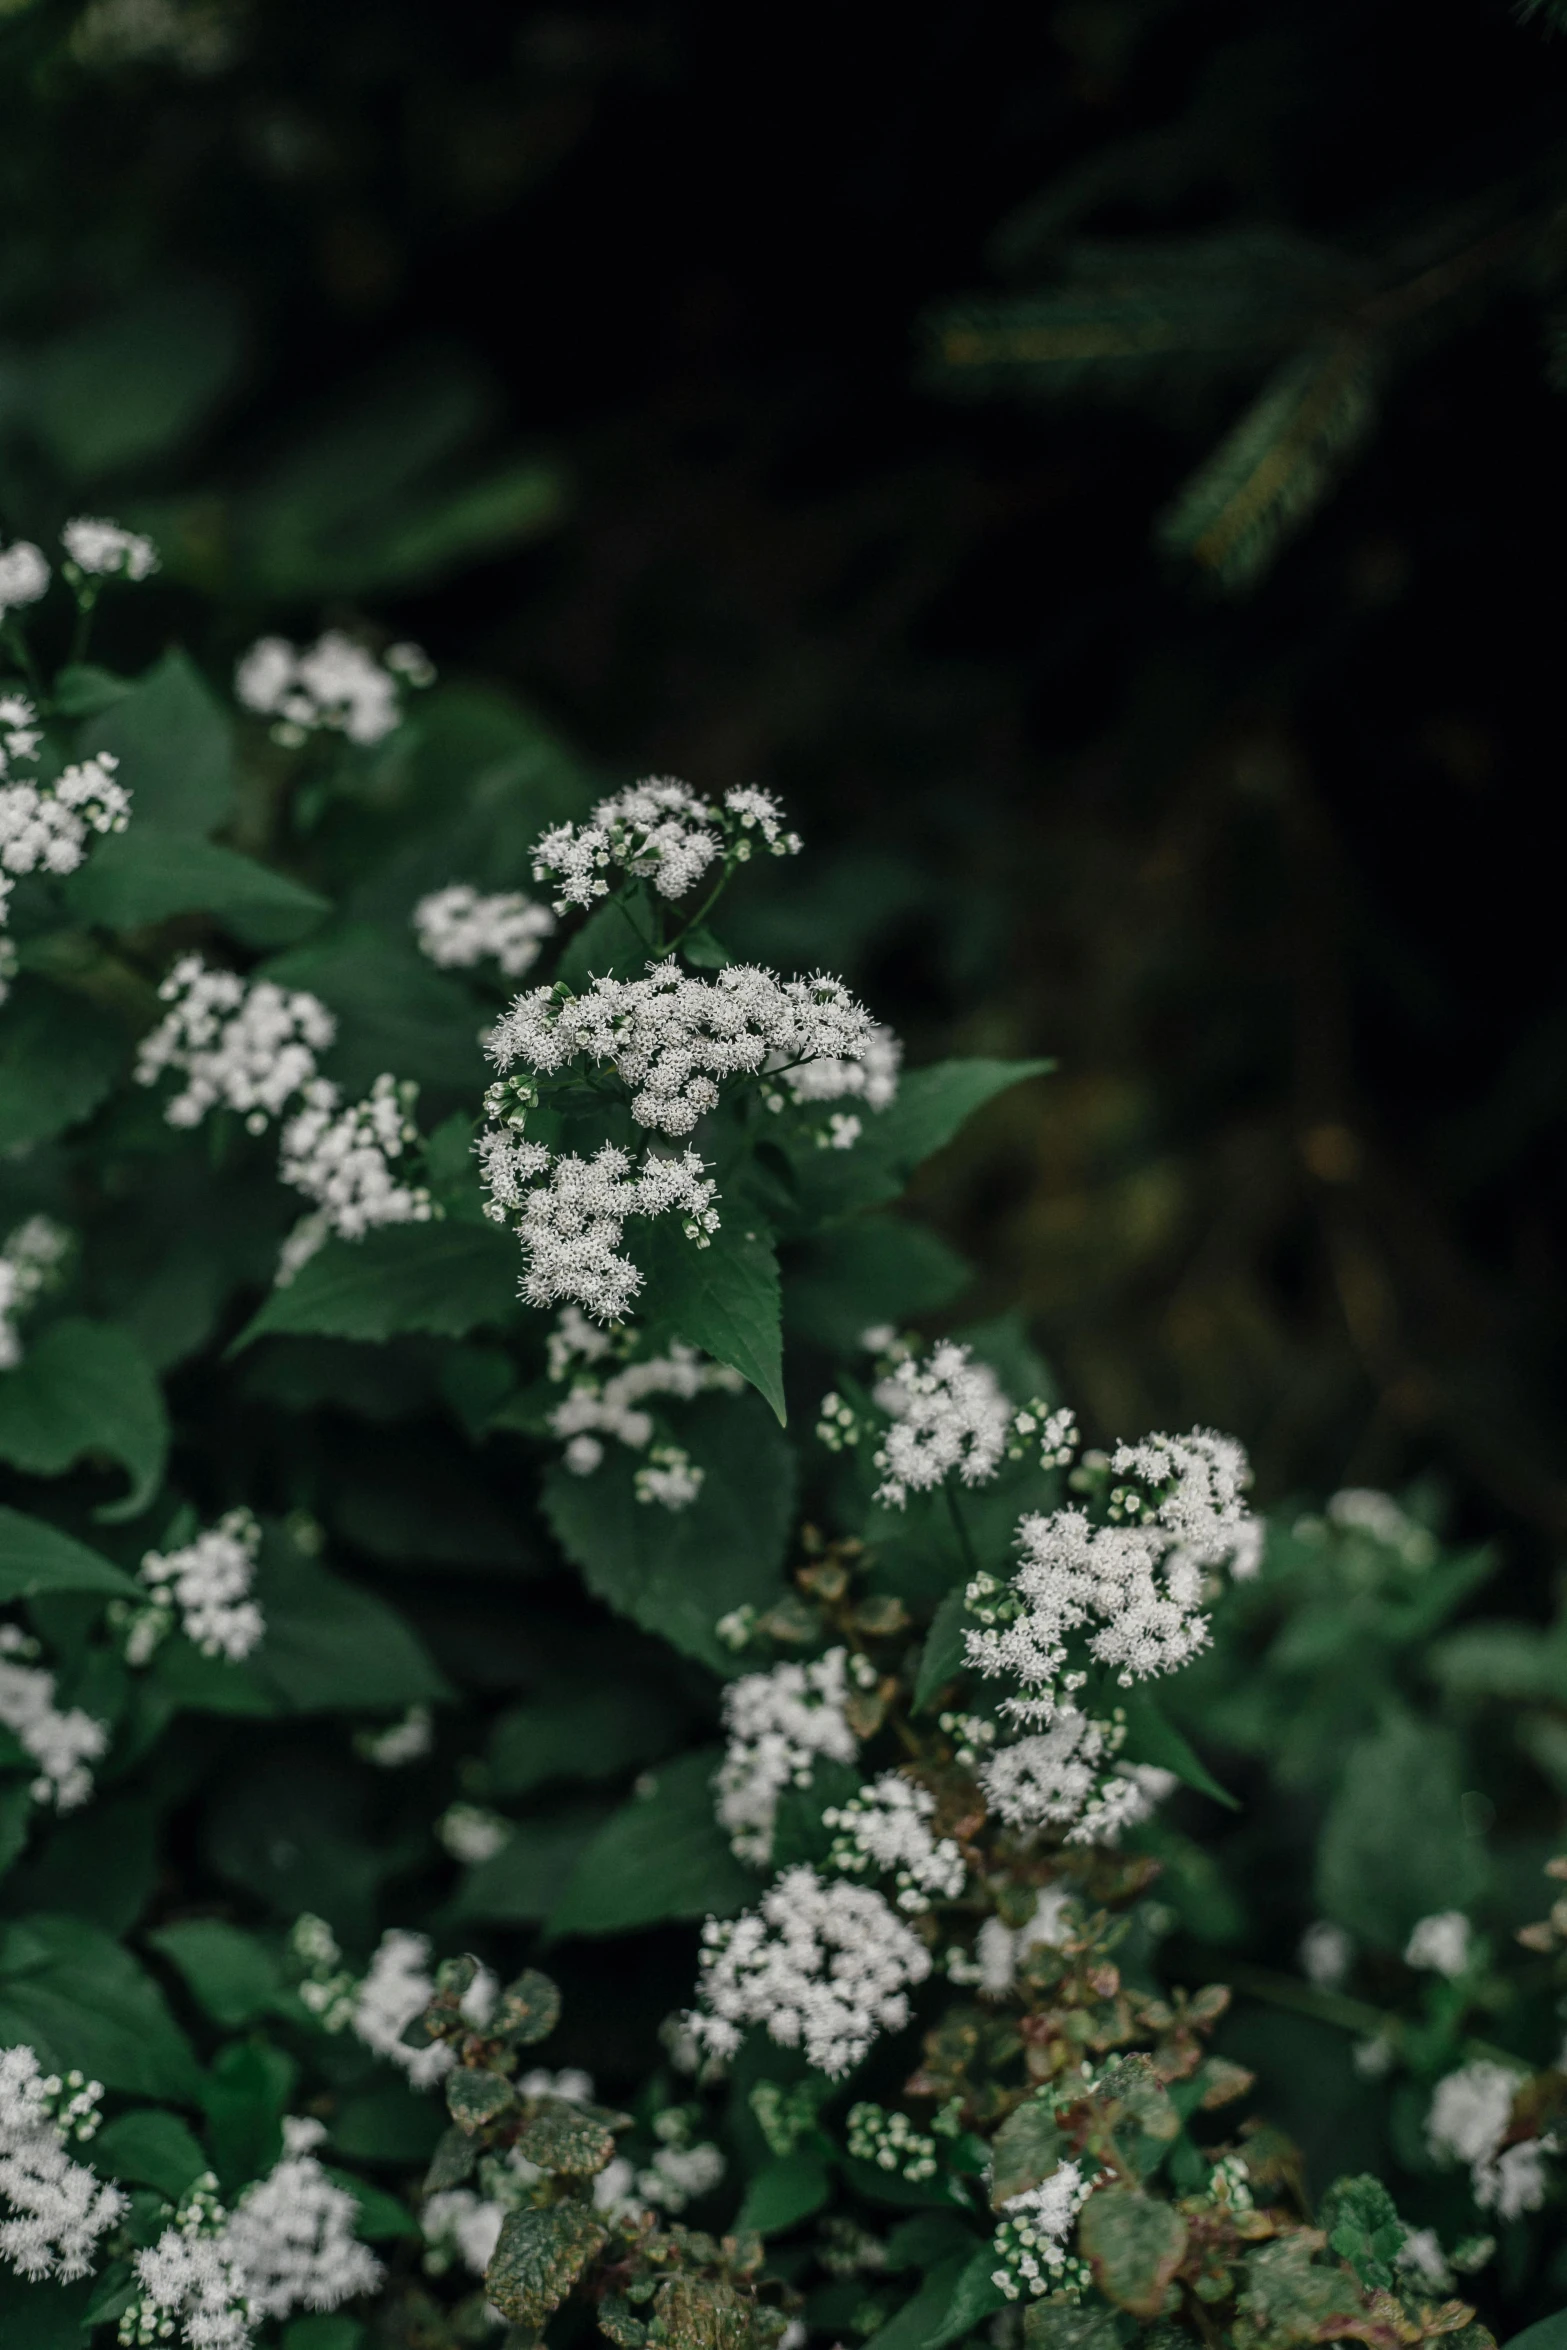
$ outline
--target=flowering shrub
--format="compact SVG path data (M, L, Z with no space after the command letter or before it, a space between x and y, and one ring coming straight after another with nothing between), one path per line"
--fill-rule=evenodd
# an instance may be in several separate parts
M10 997L0 1018L0 1602L0 2339L319 2350L575 2340L725 2350L815 2339L933 2350L974 2337L1040 2350L1491 2342L1485 2310L1567 2294L1553 2239L1566 1915L1507 1917L1548 1840L1505 1895L1483 1833L1507 1803L1532 1822L1528 1761L1567 1779L1560 1636L1503 1624L1442 1629L1489 1573L1383 1494L1262 1523L1240 1446L1206 1429L1087 1444L1012 1319L925 1342L910 1327L957 1304L964 1268L892 1203L973 1112L1044 1065L975 1060L918 1068L837 975L772 971L725 946L718 902L802 847L770 794L654 780L597 798L559 747L519 762L413 646L264 637L239 660L230 703L177 652L134 679L85 660L99 595L149 578L156 549L105 519L75 519L58 562L30 543L0 549L0 840ZM1319 2034L1275 2075L1270 2012ZM47 670L61 591L77 604L74 659ZM1309 2114L1312 2069L1345 2087L1337 2117ZM1432 1686L1464 1710L1480 1791ZM1306 2155L1267 2115L1307 2105ZM1229 1948L1244 2013L1208 1964Z

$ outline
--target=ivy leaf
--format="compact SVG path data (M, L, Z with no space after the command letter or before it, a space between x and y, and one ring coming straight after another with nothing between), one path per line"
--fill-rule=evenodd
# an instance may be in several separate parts
M65 886L65 897L78 917L118 930L158 922L176 913L199 911L212 916L235 937L255 946L277 946L314 928L332 910L328 900L251 859L187 833L165 830L139 820L123 834L109 837Z
M771 2162L750 2181L735 2227L767 2236L785 2233L821 2208L831 2193L831 2177L826 2165L815 2155L797 2152Z
M1184 1784L1236 1812L1242 1808L1238 1800L1215 1779L1179 1729L1170 1722L1152 1696L1137 1691L1122 1698L1127 1722L1126 1760L1166 1769Z
M590 2261L607 2241L607 2229L588 2206L570 2201L543 2210L523 2209L508 2213L484 2282L488 2300L512 2322L536 2331L565 2298Z
M770 1236L755 1217L731 1202L723 1225L705 1249L686 1239L673 1216L654 1220L638 1235L637 1254L647 1277L638 1305L640 1313L743 1375L771 1405L780 1425L787 1419L783 1388L780 1286L777 1258Z
M491 1226L452 1222L385 1227L356 1242L330 1240L286 1288L275 1289L229 1350L233 1355L264 1335L303 1334L371 1341L417 1332L457 1339L478 1326L503 1324L515 1317L519 1262L516 1244Z
M31 1475L60 1476L86 1455L100 1454L124 1467L131 1477L131 1492L96 1514L114 1522L134 1517L147 1507L160 1486L170 1437L161 1387L138 1341L124 1326L73 1317L54 1324L29 1345L19 1369L0 1377L0 1456Z
M798 1466L796 1456L758 1401L743 1395L702 1397L683 1409L681 1440L706 1473L696 1500L677 1512L636 1498L633 1456L617 1446L592 1475L577 1477L558 1462L545 1474L541 1500L550 1528L597 1598L720 1673L733 1673L736 1661L713 1629L724 1613L746 1602L764 1606L776 1598L790 1530Z
M52 1592L79 1592L134 1599L145 1597L142 1586L109 1561L42 1520L0 1506L0 1603L31 1598Z
M1085 2203L1079 2223L1079 2244L1105 2297L1135 2316L1151 2319L1159 2315L1168 2286L1186 2251L1187 2233L1184 2221L1173 2207L1127 2185L1116 2184L1096 2191Z
M550 1936L615 1933L665 1920L736 1915L755 1894L755 1882L735 1859L713 1813L712 1775L722 1757L715 1749L682 1757L651 1776L649 1790L611 1817L585 1847L547 1923Z
M206 2153L183 2119L163 2109L144 2109L123 2114L105 2125L93 2140L91 2158L93 2166L110 2177L134 2185L152 2186L175 2203L208 2167Z

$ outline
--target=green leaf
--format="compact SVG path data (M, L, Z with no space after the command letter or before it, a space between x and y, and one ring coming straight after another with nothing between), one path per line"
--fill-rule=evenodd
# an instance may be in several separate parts
M283 2146L282 2117L288 2111L299 2069L293 2057L257 2037L222 2048L201 2087L200 2101L207 2118L214 2169L226 2193L232 2195L242 2185L265 2174L278 2159Z
M260 946L283 945L315 927L331 910L329 901L251 859L192 835L137 821L123 834L107 838L65 886L65 895L77 916L115 930L160 922L175 913L204 911L245 943Z
M478 2067L460 2066L446 2077L446 2098L448 2109L458 2127L471 2135L477 2134L514 2104L512 2084L502 2076Z
M922 2350L928 2335L942 2321L960 2277L969 2265L971 2254L958 2251L932 2269L918 2292L882 2327L872 2335L864 2350Z
M1120 2350L1120 2339L1113 2314L1107 2310L1051 2299L1032 2302L1024 2310L1024 2350Z
M570 1878L585 1843L605 1821L602 1804L580 1804L542 1818L515 1823L505 1845L489 1859L470 1868L446 1915L447 1922L535 1923L549 1916Z
M784 1286L784 1319L792 1333L838 1353L857 1352L864 1330L879 1324L902 1325L916 1317L950 1306L968 1287L972 1274L966 1262L939 1236L901 1218L883 1215L861 1218L825 1234L802 1250L788 1272Z
M198 2077L194 2055L153 1980L109 1934L80 1920L61 1917L33 1917L0 1930L0 2042L27 2040L51 2068L62 2071L77 2067L110 2089L183 2104L193 2097Z
M826 2165L815 2155L797 2152L774 2161L752 2178L734 2226L739 2231L753 2231L764 2236L785 2233L822 2208L831 2193L831 2177Z
M329 1004L337 1020L337 1037L328 1059L328 1073L347 1091L363 1093L383 1070L441 1092L445 1097L462 1096L470 1114L491 1073L478 1041L481 1024L471 990L453 976L432 967L418 952L409 933L354 921L271 959L262 972L285 987L309 989Z
M717 1638L714 1626L725 1613L743 1603L766 1604L777 1597L792 1517L797 1469L796 1456L759 1402L745 1395L701 1397L682 1411L681 1439L706 1473L696 1500L677 1512L636 1499L633 1456L618 1446L590 1476L578 1477L557 1462L545 1475L541 1500L550 1527L595 1594L619 1612L720 1672L734 1672L736 1659Z
M0 2338L5 2350L81 2350L87 2340L86 2315L95 2289L91 2276L65 2286L56 2281L32 2283L22 2278L7 2264L0 2264Z
M1537 2321L1508 2339L1507 2350L1567 2350L1567 2308Z
M43 347L31 362L28 404L35 430L70 479L83 482L148 461L185 444L230 382L243 356L244 316L237 295L216 282L191 278L146 288Z
M128 1933L148 1907L159 1879L161 1807L145 1794L98 1795L86 1808L52 1822L9 1887L11 1903L18 1912L60 1913L82 1918L117 1935ZM72 1693L90 1713L95 1710L90 1692L79 1688Z
M281 2350L360 2350L366 2339L366 2328L360 2321L340 2315L318 2312L292 2321L283 2329ZM353 2190L361 2187L361 2183L344 2181ZM362 2224L357 2232L365 2234Z
M815 1150L795 1163L804 1211L813 1218L839 1216L898 1198L915 1168L955 1138L968 1119L999 1094L1028 1079L1049 1072L1055 1064L1047 1059L1011 1062L980 1058L943 1062L905 1075L894 1103L865 1120L864 1132L851 1151Z
M764 1227L741 1209L729 1205L723 1225L705 1249L686 1239L674 1217L665 1216L638 1229L636 1255L648 1279L637 1303L638 1317L660 1325L743 1375L770 1404L781 1425L786 1419L782 1374L780 1282L776 1254Z
M220 1919L195 1919L177 1922L147 1933L146 1942L171 1962L205 2012L219 2024L233 2029L262 2014L282 1981L280 1968L268 1947L255 1936Z
M714 1816L711 1778L722 1756L715 1750L685 1756L650 1775L647 1790L606 1822L581 1853L568 1884L547 1921L550 1935L617 1933L665 1920L736 1915L756 1893L755 1882L734 1857Z
M19 1749L21 1766L29 1775L0 1789L0 1877L7 1874L25 1849L34 1807L30 1789L32 1770L31 1760Z
M520 2156L548 2172L565 2176L592 2177L604 2169L614 2155L614 2136L601 2120L563 2100L550 2102L524 2124L515 2142Z
M445 2134L440 2105L426 2093L413 2091L404 2081L389 2081L342 2101L330 2129L330 2144L336 2152L353 2161L416 2168L425 2163ZM474 2151L469 2147L471 2170Z
M97 1553L43 1521L0 1506L0 1603L31 1598L50 1592L81 1592L136 1599L144 1596L141 1585Z
M208 2167L206 2152L182 2119L167 2110L145 2109L123 2114L104 2126L93 2141L90 2159L94 2168L110 2177L132 2185L152 2186L175 2203Z
M1079 2242L1101 2292L1116 2305L1148 2320L1159 2315L1168 2285L1184 2255L1187 2241L1186 2225L1174 2208L1129 2185L1117 2184L1098 2189L1085 2203L1079 2223Z
M923 1710L948 1682L964 1667L967 1609L966 1582L960 1582L945 1594L938 1606L921 1653L915 1695L915 1710Z
M1240 1802L1212 1776L1180 1730L1162 1713L1155 1699L1143 1692L1130 1692L1120 1699L1127 1722L1126 1760L1167 1770L1183 1783L1232 1810L1241 1810Z
M170 650L128 693L83 728L79 746L82 757L107 753L119 760L118 781L133 794L132 823L152 823L167 831L211 833L229 816L234 788L233 729L228 713L184 651Z
M614 1777L665 1752L676 1742L687 1715L664 1691L622 1682L557 1699L530 1703L501 1716L491 1731L488 1752L488 1786L496 1796L524 1795L554 1779L599 1780Z
M499 1325L515 1318L520 1262L515 1242L491 1226L438 1222L373 1230L360 1242L331 1240L285 1288L275 1290L229 1350L234 1354L264 1335L304 1334L370 1341L416 1333L458 1338L480 1325Z
M508 2214L485 2280L488 2298L507 2318L530 2329L537 2329L562 2300L607 2239L607 2229L588 2206L568 2201L543 2210L521 2209Z
M369 1592L334 1576L280 1540L264 1547L255 1584L267 1627L264 1640L249 1663L259 1679L277 1689L295 1712L392 1711L415 1704L449 1702L452 1690L401 1615Z
M1316 1883L1322 1913L1377 1949L1401 1949L1417 1919L1440 1910L1468 1907L1483 1888L1487 1876L1484 1848L1465 1826L1461 1798L1465 1782L1459 1745L1449 1730L1401 1716L1343 1754L1341 1777L1318 1844Z
M354 2233L363 2240L370 2243L422 2238L422 2230L412 2214L401 2200L383 2188L344 2171L329 2167L326 2175L349 2195L355 2204Z
M62 1475L85 1456L102 1456L126 1468L132 1482L128 1495L97 1513L115 1522L137 1516L155 1496L161 1483L170 1435L161 1387L138 1340L121 1325L72 1318L55 1323L29 1344L20 1368L0 1377L0 1457L33 1475Z
M990 2192L992 2205L997 2210L1010 2198L1038 2186L1055 2171L1067 2150L1048 2098L1040 2095L1019 2106L998 2129L992 2145L993 2174Z
M1007 2297L994 2282L995 2253L988 2245L973 2253L957 2278L947 2310L936 2328L926 2337L921 2350L945 2350L945 2346L966 2336L1006 2304Z
M54 1137L82 1121L105 1100L130 1062L132 1044L125 1028L82 998L25 973L16 982L0 1023L0 1151L7 1152Z

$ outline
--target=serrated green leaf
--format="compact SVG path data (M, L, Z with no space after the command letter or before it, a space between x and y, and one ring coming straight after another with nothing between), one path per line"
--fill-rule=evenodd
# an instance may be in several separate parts
M518 2153L541 2169L555 2174L591 2178L604 2169L614 2154L614 2136L600 2120L563 2100L550 2102L525 2122L516 2140Z
M503 2077L481 2068L462 2066L447 2074L446 2097L448 2109L458 2127L474 2136L514 2104L512 2084Z
M0 1930L0 2043L28 2040L46 2064L61 2072L77 2067L116 2091L179 2103L190 2102L199 2080L194 2055L153 1980L111 1935L83 1921L61 1917L33 1917Z
M588 2206L568 2201L543 2210L523 2209L508 2213L484 2282L489 2300L506 2316L521 2325L536 2329L565 2298L590 2261L607 2241L607 2229Z
M557 1779L598 1780L617 1776L670 1750L688 1716L671 1693L623 1681L602 1688L522 1706L498 1718L491 1731L486 1761L490 1791L497 1796L520 1796Z
M139 821L99 845L85 865L65 883L65 895L76 916L117 930L158 922L176 913L199 911L211 915L234 936L253 946L280 946L311 930L332 911L328 900L251 859L192 835Z
M488 1859L469 1869L447 1913L448 1922L536 1923L547 1917L557 1902L587 1841L604 1823L607 1808L601 1803L571 1805L550 1815L513 1824L505 1845Z
M0 1020L0 1151L9 1151L52 1138L84 1120L106 1099L131 1060L131 1037L124 1026L83 999L26 972L15 983Z
M659 1325L742 1374L769 1403L781 1425L787 1419L782 1376L781 1299L777 1258L770 1236L758 1221L738 1208L727 1210L724 1223L705 1248L685 1238L674 1216L654 1220L638 1230L635 1255L647 1278L637 1301L637 1317Z
M953 1304L969 1284L972 1272L963 1258L936 1234L892 1215L860 1218L811 1242L792 1261L784 1286L784 1317L788 1329L811 1342L846 1354L858 1351L864 1330L877 1324L898 1326Z
M0 1602L31 1598L50 1592L80 1592L135 1599L143 1596L142 1586L108 1560L43 1521L0 1506Z
M120 1521L141 1514L160 1486L170 1437L161 1387L137 1339L121 1325L73 1317L53 1324L29 1344L19 1369L0 1375L0 1457L33 1475L60 1476L86 1457L99 1456L125 1467L132 1481L128 1495L98 1512L104 1520Z
M735 1859L713 1813L712 1775L722 1757L715 1751L687 1755L649 1775L649 1789L614 1815L584 1848L547 1924L552 1936L619 1932L669 1919L735 1915L755 1896L755 1882Z
M1242 1809L1239 1801L1212 1776L1183 1734L1164 1714L1156 1700L1143 1691L1132 1691L1118 1698L1126 1714L1127 1736L1124 1752L1126 1760L1167 1770L1184 1784L1232 1810Z
M185 653L172 649L124 696L84 726L78 746L82 757L108 753L118 760L117 780L132 794L132 821L154 824L166 831L209 834L229 816L234 791L233 728L229 714Z
M418 1333L457 1338L478 1327L502 1325L516 1316L519 1261L516 1244L491 1226L436 1222L375 1230L358 1242L331 1240L285 1288L277 1288L234 1343L233 1354L263 1336L293 1334L368 1340Z
M1159 2314L1167 2288L1186 2251L1187 2229L1174 2207L1128 2185L1113 2184L1090 2195L1079 2221L1079 2245L1105 2298L1135 2315L1149 2320Z
M915 1711L923 1710L948 1682L962 1669L965 1653L965 1634L967 1614L966 1583L960 1582L949 1590L938 1605L921 1652L915 1695Z
M1482 1890L1487 1874L1484 1849L1465 1824L1461 1797L1465 1785L1458 1742L1447 1728L1397 1716L1372 1736L1358 1741L1344 1754L1342 1771L1318 1845L1316 1879L1323 1914L1376 1948L1401 1950L1417 1919L1443 1909L1469 1906Z
M992 2141L991 2203L997 2210L1010 2198L1038 2186L1053 2173L1068 2151L1048 2098L1040 2096L1021 2104L1004 2122Z

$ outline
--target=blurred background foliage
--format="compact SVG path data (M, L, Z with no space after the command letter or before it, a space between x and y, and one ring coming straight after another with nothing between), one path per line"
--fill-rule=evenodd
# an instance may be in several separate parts
M1540 1572L1520 1606L1547 1620L1550 1544L1563 1530L1561 1188L1567 1030L1552 804L1567 245L1566 41L1497 0L1059 0L1038 10L911 0L893 38L813 4L755 17L694 1L552 8L412 0L0 0L0 524L40 538L69 510L110 511L158 533L166 571L125 627L222 670L247 628L368 616L427 642L454 685L403 789L438 821L445 773L519 761L572 779L668 768L708 788L752 776L785 793L820 850L799 885L752 898L747 948L843 969L926 1055L1055 1052L1061 1075L1000 1102L926 1184L922 1210L980 1264L979 1311L1021 1295L1038 1341L1097 1432L1209 1420L1247 1438L1267 1497L1429 1473ZM371 805L333 815L346 852L377 834ZM245 806L236 845L265 848L266 807Z

